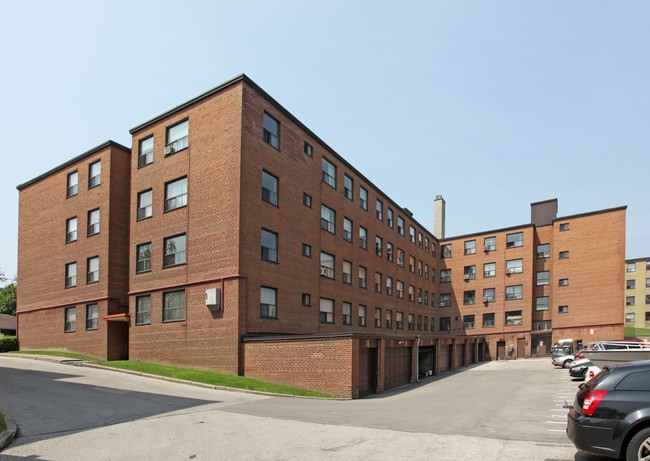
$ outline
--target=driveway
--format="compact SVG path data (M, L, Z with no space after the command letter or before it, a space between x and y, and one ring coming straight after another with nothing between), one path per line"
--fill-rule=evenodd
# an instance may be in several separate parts
M19 437L0 454L0 460L36 459L41 460L190 459L202 460L229 459L345 459L528 460L594 460L601 459L576 451L564 434L566 411L561 408L564 399L572 403L578 383L570 381L565 370L552 368L550 359L484 363L377 396L353 401L334 401L265 396L207 389L110 371L71 366L0 355L0 409L15 419L20 428Z

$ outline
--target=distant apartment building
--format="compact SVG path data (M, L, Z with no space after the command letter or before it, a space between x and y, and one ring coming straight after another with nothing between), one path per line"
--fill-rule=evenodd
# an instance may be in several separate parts
M643 329L650 329L650 258L626 259L625 266L625 326ZM641 336L648 337L643 331Z
M18 292L19 340L21 349L62 348L106 358L150 361L249 376L354 397L377 392L485 359L529 357L562 337L585 341L623 336L622 287L624 252L625 207L557 218L557 200L533 204L531 224L444 239L444 199L436 199L436 236L427 229L244 74L132 129L132 148L108 142L20 186Z

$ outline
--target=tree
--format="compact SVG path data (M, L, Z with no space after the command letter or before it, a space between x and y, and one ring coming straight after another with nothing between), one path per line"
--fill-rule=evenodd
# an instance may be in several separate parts
M0 289L0 314L4 314L15 315L16 311L16 284L17 283L13 282Z

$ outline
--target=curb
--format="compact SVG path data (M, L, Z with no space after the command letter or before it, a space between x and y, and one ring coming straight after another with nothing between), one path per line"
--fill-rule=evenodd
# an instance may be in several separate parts
M17 434L18 428L14 421L10 418L5 415L4 417L6 425L6 430L0 433L0 451L2 450L12 442Z

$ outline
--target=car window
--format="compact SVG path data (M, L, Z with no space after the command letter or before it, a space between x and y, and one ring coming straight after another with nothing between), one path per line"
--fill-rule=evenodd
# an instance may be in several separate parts
M622 379L618 384L615 389L617 390L640 391L650 391L650 371L639 372L631 373Z

